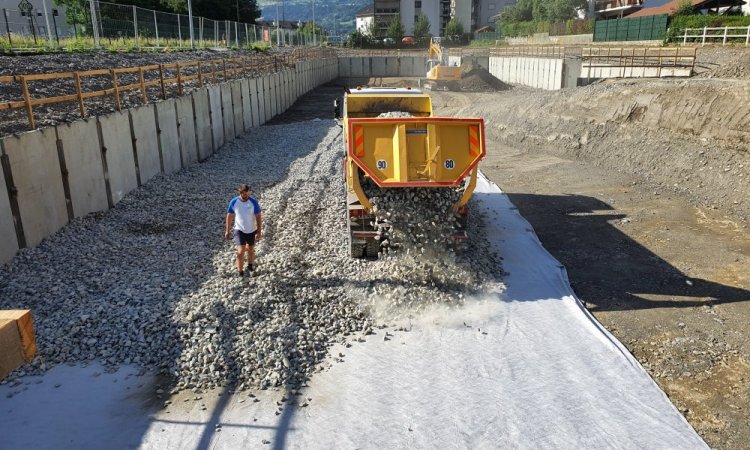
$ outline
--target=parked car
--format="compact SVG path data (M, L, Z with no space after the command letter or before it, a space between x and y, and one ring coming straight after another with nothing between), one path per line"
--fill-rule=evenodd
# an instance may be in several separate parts
M405 45L416 45L417 43L417 41L415 37L411 36L404 36L401 41L402 44Z

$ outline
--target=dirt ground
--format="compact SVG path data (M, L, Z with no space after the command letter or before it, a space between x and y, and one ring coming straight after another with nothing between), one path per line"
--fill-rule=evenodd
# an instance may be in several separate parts
M536 231L546 248L565 265L573 288L595 317L629 349L711 447L721 449L750 448L750 219L750 49L700 48L695 78L688 80L621 80L554 92L518 87L495 93L432 92L436 113L445 116L476 116L485 117L488 153L480 168L507 193ZM342 86L329 85L298 101L296 116L282 115L271 123L332 116L332 99L342 94ZM387 78L372 83L389 85Z
M504 190L537 232L544 245L567 269L572 286L594 316L625 344L711 447L722 449L747 448L750 437L750 236L748 225L748 181L750 115L747 109L750 80L706 78L686 81L621 80L574 90L547 92L521 88L491 95L439 92L432 94L438 115L477 116L486 118L488 154L481 167L484 172Z

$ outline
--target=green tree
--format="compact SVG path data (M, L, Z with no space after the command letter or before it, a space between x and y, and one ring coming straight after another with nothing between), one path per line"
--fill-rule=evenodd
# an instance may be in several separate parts
M309 21L304 23L304 24L299 30L301 33L311 35L315 34L318 36L322 36L323 32L323 28L317 23L313 25L312 21Z
M561 22L569 19L576 18L579 10L588 8L586 0L518 0L515 6L506 9L501 13L499 23L507 25L527 21L540 21Z
M679 4L674 16L688 16L694 14L694 8L692 2L689 0L682 0Z
M414 30L413 32L414 36L418 41L428 36L429 35L430 25L428 18L424 14L420 14L417 19L414 25Z
M348 42L351 47L361 48L370 43L370 36L365 34L358 30L353 30L349 36Z
M463 36L464 32L463 25L458 19L454 17L448 23L445 28L445 36L454 38Z
M392 39L397 42L400 42L403 37L405 32L404 27L400 19L400 14L396 14L392 19L387 29L386 34L387 37Z
M372 38L378 37L379 35L379 29L376 22L373 19L367 26L367 28L365 34L370 36Z

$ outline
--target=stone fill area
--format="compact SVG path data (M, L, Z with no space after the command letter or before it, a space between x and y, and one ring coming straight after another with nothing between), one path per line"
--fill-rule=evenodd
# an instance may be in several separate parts
M28 308L34 311L40 357L10 378L40 372L56 364L101 361L110 369L130 363L174 378L175 389L230 386L234 389L301 386L316 370L322 370L328 347L337 342L355 345L378 326L392 325L436 303L460 306L468 296L502 290L500 259L490 251L481 230L482 212L477 210L470 230L475 236L470 258L428 246L428 240L421 239L409 250L373 261L350 259L346 229L340 128L330 119L262 127L228 145L209 160L170 176L160 176L127 196L109 212L77 220L35 248L23 250L9 266L0 271L0 308ZM257 268L251 276L239 277L234 266L234 245L222 239L226 206L239 183L249 183L264 210L264 235L258 246ZM436 211L428 204L403 198L391 200L404 214L447 216L449 210ZM419 230L429 236L432 224ZM434 230L444 225L438 218Z
M463 58L461 65L461 79L458 83L458 87L462 91L476 92L503 91L511 89L511 86L496 78L485 68L476 63L474 59L468 56Z

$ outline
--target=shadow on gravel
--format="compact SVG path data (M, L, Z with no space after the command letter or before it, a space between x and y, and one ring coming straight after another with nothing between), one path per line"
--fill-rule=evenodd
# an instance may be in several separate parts
M274 125L285 124L315 119L334 119L334 101L336 98L343 97L345 89L343 84L337 79L324 85L317 87L301 97L287 110L267 122L266 125Z
M544 195L508 193L509 198L535 230L546 249L566 267L571 285L582 301L595 304L588 307L593 311L611 311L656 308L691 307L737 302L750 301L750 292L745 290L701 279L691 278L619 230L613 222L625 219L626 215L606 213L613 210L611 206L593 197L574 195ZM652 297L675 297L667 300L647 298Z

